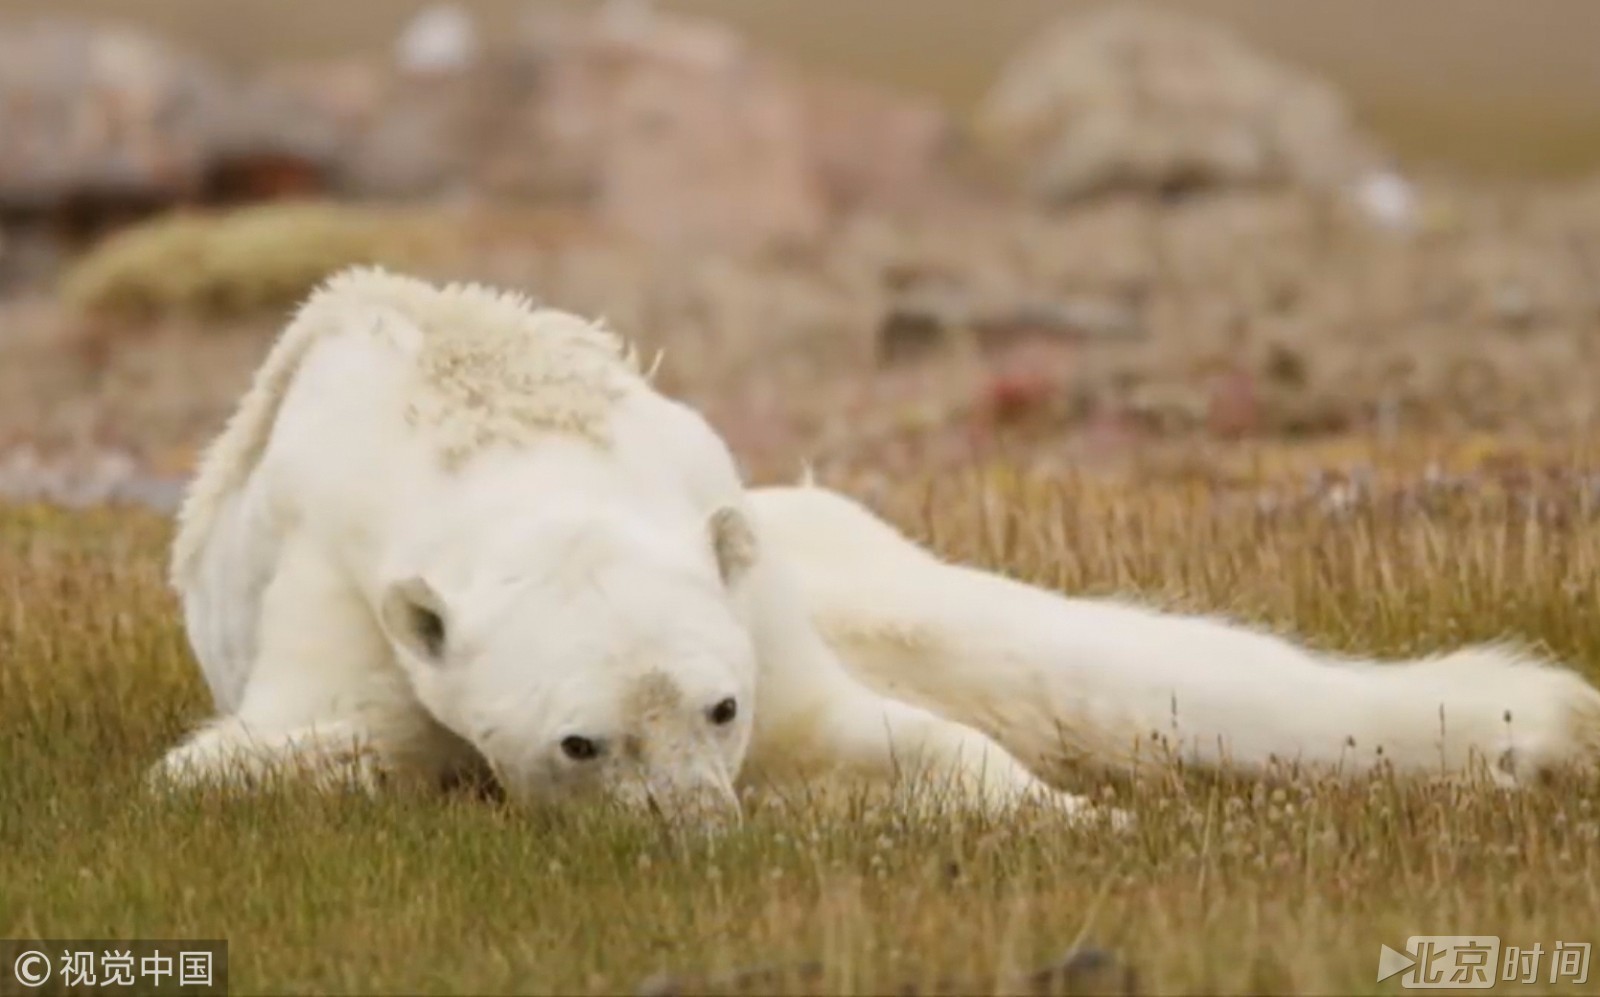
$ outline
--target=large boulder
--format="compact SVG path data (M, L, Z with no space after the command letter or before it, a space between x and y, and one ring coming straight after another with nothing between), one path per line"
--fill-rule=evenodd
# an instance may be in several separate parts
M1204 187L1297 184L1323 186L1351 181L1375 164L1374 148L1354 123L1339 93L1322 81L1253 49L1224 27L1169 10L1127 4L1068 19L1047 30L1010 62L979 108L974 128L982 150L1014 181L1036 196L1058 202L1122 188L1166 193Z
M809 240L819 232L825 210L806 135L803 103L787 75L722 24L654 14L641 7L636 12L601 14L564 36L565 60L552 60L551 87L544 100L544 125L591 146L597 206L602 219L653 243L678 246L711 245L743 250L766 244Z
M332 154L335 135L325 123L268 86L238 84L199 59L132 28L59 18L0 24L0 212L13 215L155 206L217 194L217 188L238 186L246 196L254 183L281 183L288 172L316 173Z
M834 211L868 203L897 203L933 187L944 163L951 123L938 105L867 84L804 74L719 22L653 10L647 5L614 0L590 9L536 8L519 34L493 40L471 58L423 74L400 59L387 68L346 63L298 73L292 84L340 118L350 139L340 174L351 192L370 195L420 196L455 190L496 199L552 201L583 205L613 228L654 245L739 251L812 239Z
M641 5L609 3L590 11L536 7L522 31L450 60L415 58L420 18L404 31L395 61L387 65L351 61L280 69L277 79L340 121L345 137L337 176L342 189L359 196L411 198L455 194L490 199L581 204L612 228L648 243L687 248L709 245L740 250L815 236L824 218L823 192L813 167L802 100L787 73L728 29L716 22L656 13Z
M948 111L934 98L906 93L851 78L820 75L806 78L803 85L808 131L814 164L830 204L844 209L861 205L900 206L914 201L940 188L955 132Z
M40 20L0 29L0 175L0 205L13 210L44 209L73 198L99 196L168 199L198 190L209 158L210 131L223 116L218 97L220 91L207 67L153 39L128 29L54 20Z

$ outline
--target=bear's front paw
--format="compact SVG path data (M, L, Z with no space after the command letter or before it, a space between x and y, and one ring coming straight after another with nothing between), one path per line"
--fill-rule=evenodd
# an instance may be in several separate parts
M361 739L308 729L259 738L235 720L204 729L168 753L150 772L147 783L156 791L172 791L206 786L233 789L255 788L273 779L286 778L302 781L325 790L375 792L383 786L387 774L378 753Z
M979 796L989 811L1028 812L1065 816L1072 826L1108 828L1114 830L1124 830L1132 825L1132 817L1127 812L1097 803L1091 797L1058 790L1035 776L1026 767L1009 759L997 766L991 757L982 772Z
M214 756L206 752L188 750L187 746L174 749L148 770L145 780L147 790L154 793L172 794L209 788L244 789L253 782L253 767L241 760Z
M1090 797L1056 790L1039 783L1024 789L1017 801L1020 807L1031 808L1067 817L1070 824L1087 828L1096 827L1119 831L1128 830L1133 824L1132 815L1123 810L1095 803Z
M147 784L154 791L174 791L206 786L238 785L246 780L251 766L247 762L248 742L241 729L236 731L217 725L197 732L183 743L170 750L148 773Z

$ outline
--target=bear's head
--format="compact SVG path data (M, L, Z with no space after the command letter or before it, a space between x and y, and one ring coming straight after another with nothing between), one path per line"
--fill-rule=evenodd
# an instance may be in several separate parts
M729 817L739 812L733 785L750 742L757 656L737 608L742 584L756 562L755 536L743 512L726 506L692 530L663 529L618 515L590 510L538 517L490 549L456 558L456 567L401 578L386 587L379 610L380 621L423 707L479 751L512 799L551 800L592 794L674 815Z

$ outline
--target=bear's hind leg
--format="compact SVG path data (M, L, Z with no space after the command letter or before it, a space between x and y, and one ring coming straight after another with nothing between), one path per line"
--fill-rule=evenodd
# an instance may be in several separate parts
M1084 819L1101 815L1087 800L1049 787L987 735L911 704L879 694L852 675L814 628L808 608L782 557L760 560L750 583L752 632L760 659L755 735L745 769L751 779L773 788L787 778L837 774L879 785L892 784L907 775L930 786L945 802L989 812L1006 811L1033 800Z
M1099 814L1087 799L1051 788L985 734L905 702L880 695L853 678L818 642L810 647L809 664L788 656L785 668L767 671L758 711L756 736L746 770L756 783L777 790L785 781L819 775L880 787L908 783L931 794L931 802L999 814L1034 802L1088 820Z
M854 771L883 780L911 779L932 793L935 801L988 812L1004 812L1025 804L1041 804L1078 817L1092 817L1095 809L1086 798L1058 791L1038 779L1006 751L982 733L903 702L880 696L862 686L851 695L840 697L820 719L818 734L823 748Z

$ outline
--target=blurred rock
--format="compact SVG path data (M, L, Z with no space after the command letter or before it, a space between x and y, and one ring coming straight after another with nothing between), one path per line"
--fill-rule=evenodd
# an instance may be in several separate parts
M603 218L616 227L655 245L682 247L714 246L739 252L816 238L824 221L824 204L805 129L804 107L791 79L720 24L649 15L624 23L600 17L588 37L595 68L611 70L611 92L595 110L602 124L603 147L598 179L598 207Z
M58 18L0 25L0 193L0 213L51 218L92 227L101 213L155 208L182 201L250 193L258 168L279 177L267 187L280 186L289 171L317 177L333 155L336 136L330 125L286 94L265 86L242 86L198 59L133 29Z
M1375 169L1361 176L1353 185L1353 197L1364 216L1378 227L1391 232L1411 232L1417 228L1420 214L1417 195L1413 184L1395 169Z
M933 284L910 286L902 289L887 309L879 323L876 335L876 354L879 365L890 366L912 362L948 347L955 332L966 328L970 310L969 298L960 289Z
M1262 402L1256 376L1250 371L1235 367L1230 367L1216 373L1210 380L1206 404L1205 422L1209 432L1221 438L1236 438L1250 435L1259 431L1263 424Z
M794 81L781 67L716 22L655 13L645 5L612 2L585 13L555 8L537 10L521 33L464 60L425 59L427 71L417 72L415 59L401 56L391 68L351 63L301 69L296 87L309 92L326 86L349 136L339 173L346 188L360 196L411 197L457 193L484 198L581 203L594 209L605 224L648 243L680 248L711 245L738 251L816 236L823 221L825 203L810 152L805 108Z
M1532 295L1525 285L1508 280L1494 288L1491 297L1493 313L1500 324L1506 328L1521 331L1530 327L1538 317L1538 307Z
M329 189L341 138L335 121L299 96L260 79L238 85L227 94L226 114L211 132L203 199L213 203L241 203L280 198L309 196Z
M834 206L847 209L861 205L900 206L937 191L953 140L953 124L946 110L934 99L906 94L854 80L835 77L808 78L803 85L808 130L819 177L827 197Z
M314 114L329 121L337 131L348 139L352 134L368 127L378 116L391 96L393 74L378 60L350 56L320 61L275 64L266 69L261 77L263 84L292 95L294 99L311 108Z
M74 508L82 508L110 504L140 506L164 513L174 512L180 503L185 482L182 478L152 473L143 467L128 453L117 450L95 450L52 459L42 455L30 445L0 453L0 499L17 502L40 502Z
M937 312L911 304L893 306L880 323L877 338L877 353L879 363L886 366L906 363L930 354L944 345L947 332L945 321Z
M460 72L471 66L479 56L480 42L477 27L469 10L460 4L438 4L423 9L408 24L396 41L395 62L402 72L417 75Z
M431 197L474 186L473 165L484 160L494 145L494 123L483 120L504 113L527 99L526 91L510 92L485 69L475 73L407 76L382 67L347 64L305 70L305 85L315 86L317 75L340 76L346 88L338 95L340 115L351 125L337 176L341 187L352 195L383 199Z
M1001 297L939 282L931 282L902 288L884 315L877 331L877 354L880 364L891 365L911 361L950 346L957 337L969 337L982 355L1000 355L1032 342L1066 345L1097 340L1137 340L1147 332L1134 309L1108 300Z
M713 247L737 252L812 241L833 212L867 203L897 206L937 187L950 141L950 119L935 102L854 81L803 74L718 22L655 11L648 4L613 1L588 11L538 8L520 33L462 63L416 73L403 58L391 67L346 63L298 70L290 86L324 105L350 135L339 175L353 194L418 197L459 191L480 197L569 202L589 205L605 223L648 244L673 248Z
M1021 301L1005 308L994 308L973 316L971 323L980 348L987 352L1001 351L1031 339L1066 341L1103 340L1129 340L1141 337L1145 331L1135 313L1127 307L1106 301L1078 299Z
M1043 34L1009 63L981 106L975 124L981 148L1007 175L1036 197L1059 201L1120 189L1173 193L1208 187L1295 184L1324 187L1350 182L1373 162L1368 139L1357 130L1340 95L1324 82L1256 51L1224 27L1168 10L1126 5L1068 19Z
M211 131L224 116L219 82L207 67L155 40L131 30L53 20L0 27L0 136L0 204L9 209L45 209L75 198L106 197L167 200L198 192L208 163Z
M8 230L0 224L0 293L8 292L16 288L44 281L59 269L64 257L64 250L60 241L24 226L17 226Z

